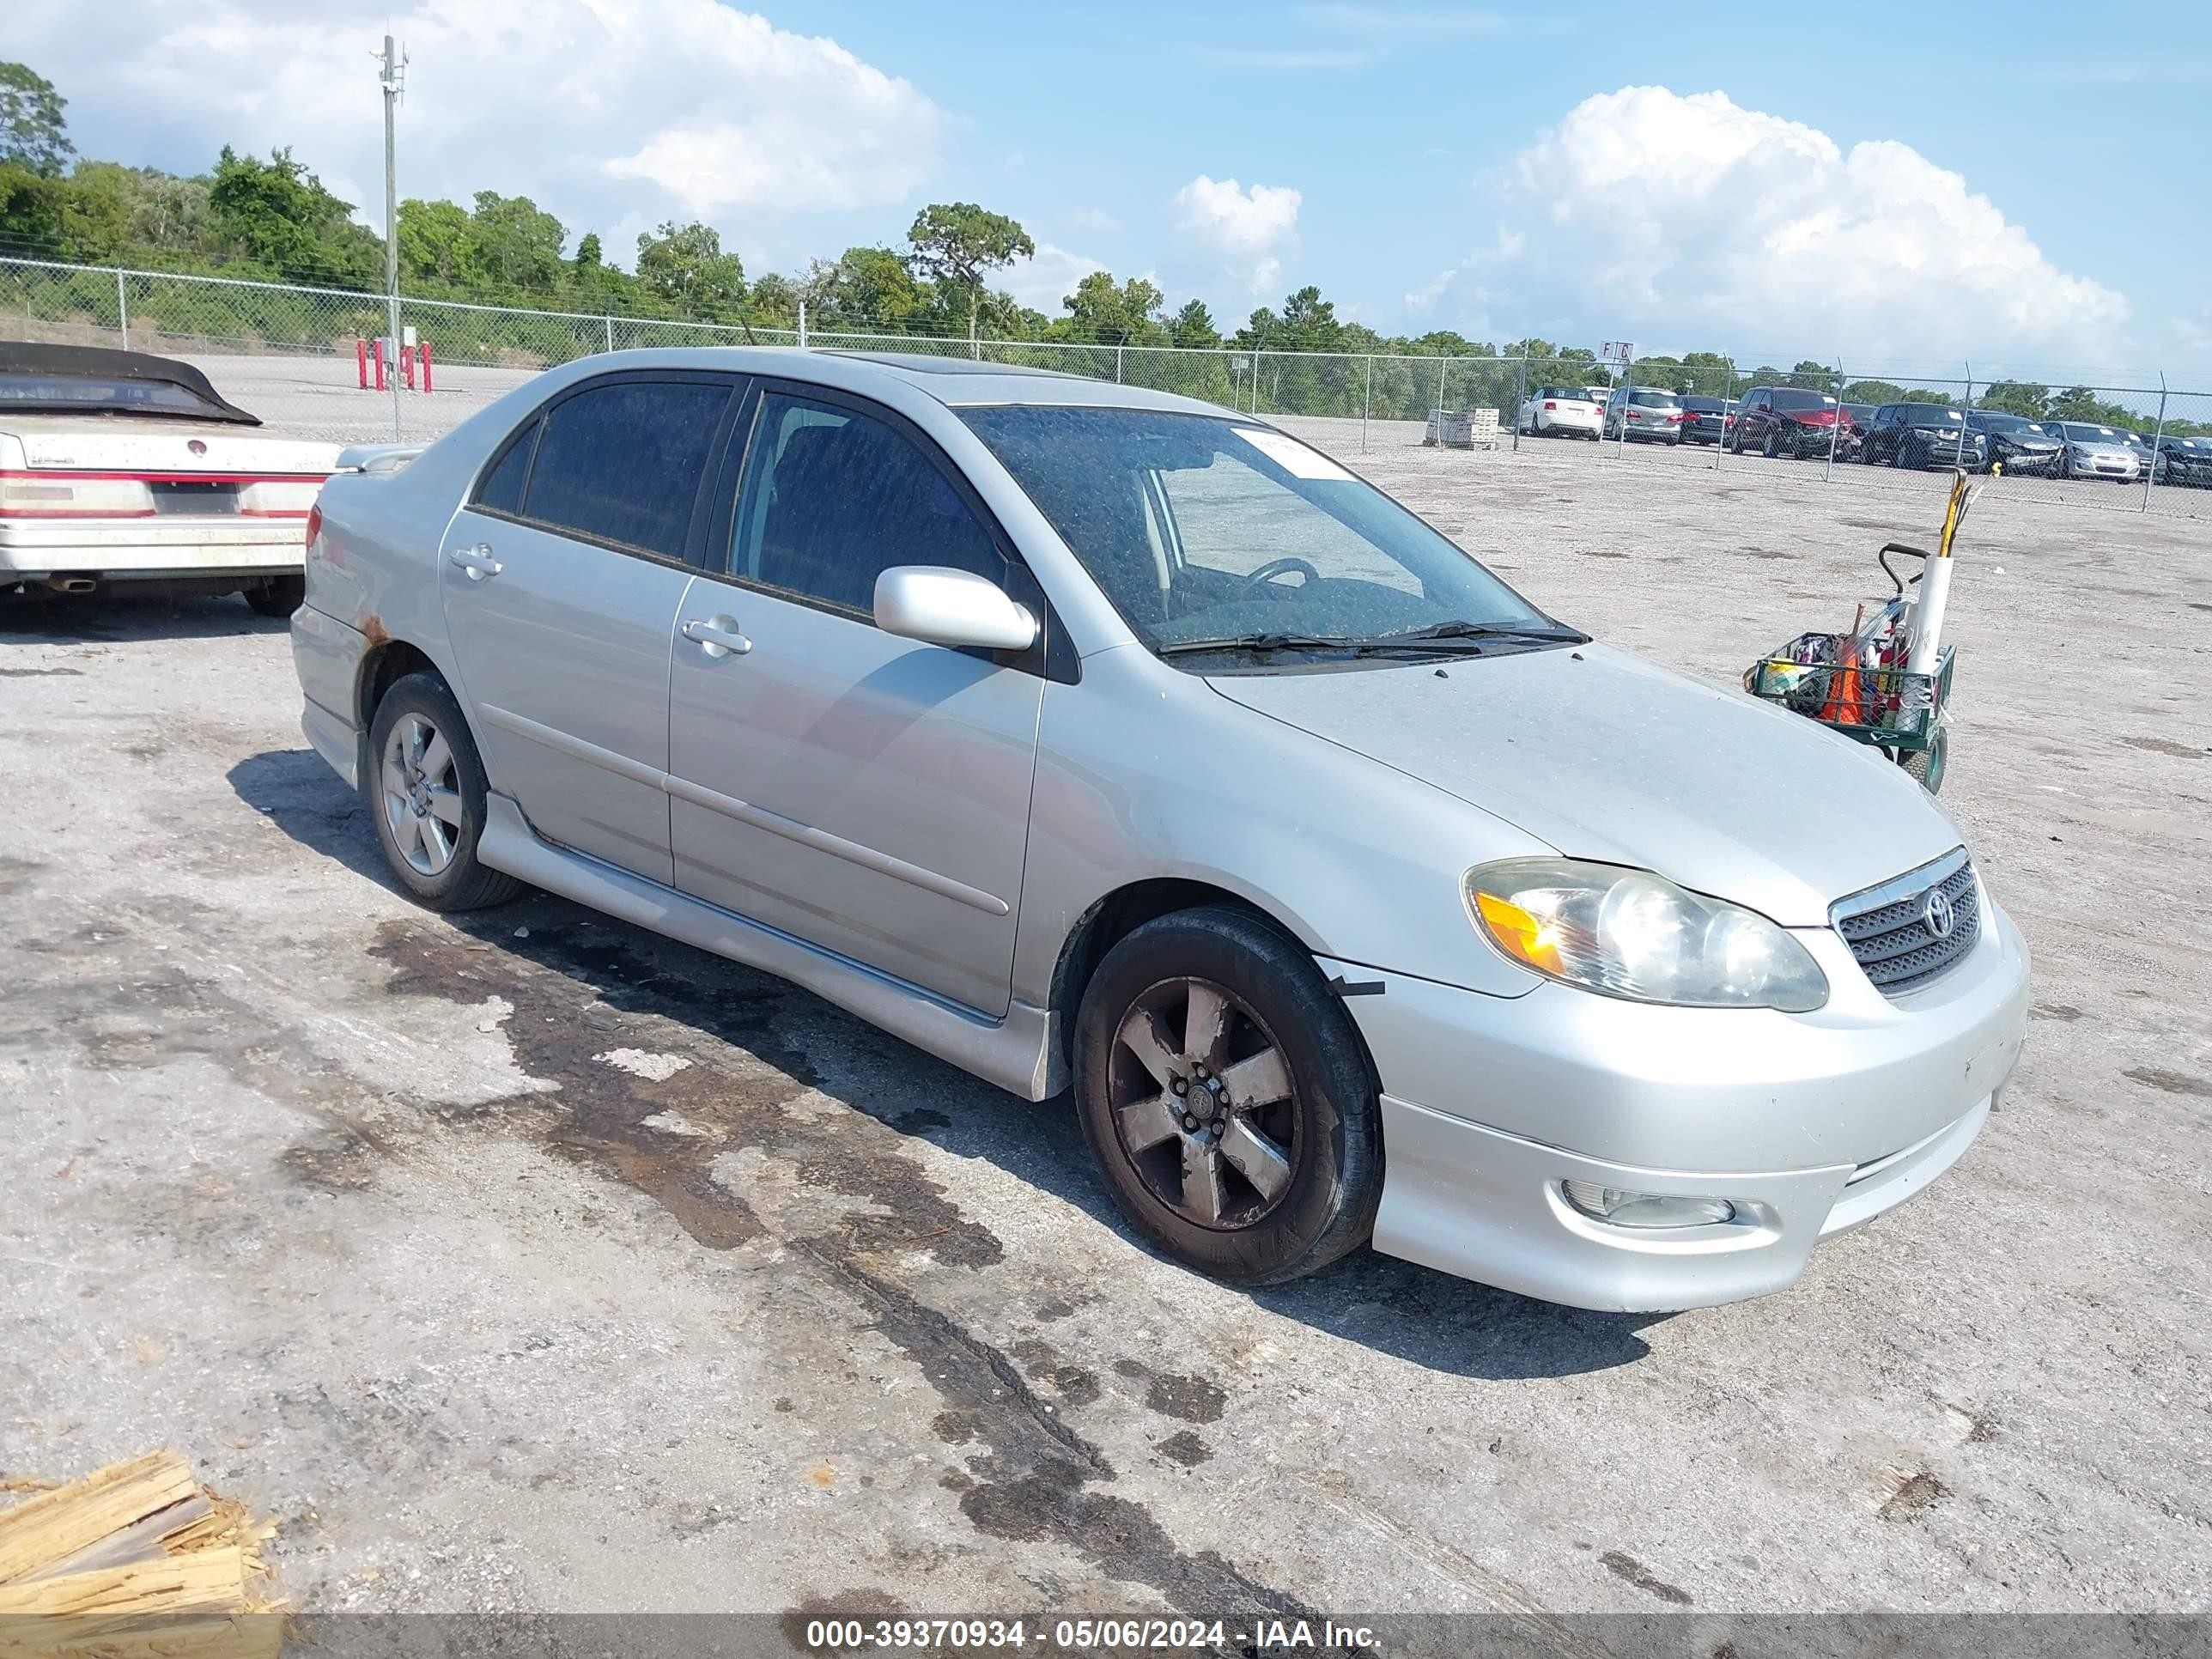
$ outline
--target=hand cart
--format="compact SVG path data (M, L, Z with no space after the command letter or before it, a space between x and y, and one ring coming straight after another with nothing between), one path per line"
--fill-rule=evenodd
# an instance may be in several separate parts
M1937 552L1892 542L1876 556L1895 592L1870 621L1860 618L1849 634L1802 633L1750 666L1742 678L1747 692L1813 719L1853 739L1881 749L1933 794L1941 788L1948 756L1948 710L1955 660L1954 648L1939 639L1948 595L1954 538L1979 488L1956 471ZM1923 570L1906 580L1889 562L1892 553L1923 560Z

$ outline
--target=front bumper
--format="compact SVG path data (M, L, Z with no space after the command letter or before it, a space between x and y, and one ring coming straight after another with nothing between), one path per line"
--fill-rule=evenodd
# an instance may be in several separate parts
M1971 1145L2017 1060L2026 1026L2028 957L2016 928L1993 903L1983 939L1957 968L1924 989L1893 1002L1866 981L1838 935L1819 929L1798 933L1830 977L1831 1001L1814 1015L1655 1007L1549 984L1509 1000L1325 961L1324 972L1383 983L1383 993L1347 1000L1381 1075L1387 1177L1373 1240L1378 1249L1487 1284L1569 1305L1613 1310L1674 1310L1724 1303L1784 1289L1798 1278L1820 1238L1860 1225L1925 1188ZM1643 1193L1731 1199L1737 1220L1680 1229L1636 1229L1590 1219L1569 1206L1560 1188L1570 1179Z
M62 575L112 581L232 573L257 577L301 574L305 557L303 526L299 520L211 517L144 520L29 520L0 523L0 585Z

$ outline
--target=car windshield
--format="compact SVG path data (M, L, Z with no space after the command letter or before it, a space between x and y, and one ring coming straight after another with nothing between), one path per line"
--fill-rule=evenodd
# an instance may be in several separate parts
M2112 428L2084 423L2064 423L2060 429L2067 438L2078 441L2119 442L2118 434Z
M1021 405L964 409L961 416L1050 522L1133 631L1152 648L1202 653L1200 641L1217 641L1236 667L1305 668L1352 644L1426 630L1456 635L1468 650L1509 649L1581 636L1563 629L1436 530L1325 455L1276 430L1232 418L1133 409ZM1538 639L1513 640L1514 630L1536 630Z
M231 421L240 418L238 414L207 401L183 385L163 380L0 369L0 407L66 413L89 413L183 417Z
M1964 419L1961 410L1926 404L1916 404L1910 409L1908 417L1912 424L1929 426L1959 423Z
M1715 398L1701 396L1690 396L1682 400L1686 409L1698 412L1719 412L1724 408L1722 400Z
M2025 433L2041 435L2044 428L2027 419L2015 415L1976 410L1971 422L1982 430L2012 434Z
M1798 390L1779 389L1771 392L1771 406L1781 410L1814 410L1835 406L1837 399L1827 394Z

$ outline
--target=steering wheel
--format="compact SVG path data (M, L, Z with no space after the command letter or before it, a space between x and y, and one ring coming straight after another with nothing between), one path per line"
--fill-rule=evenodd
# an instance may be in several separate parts
M1270 581L1278 576L1295 571L1300 574L1307 583L1316 582L1321 579L1319 571L1306 560L1294 556L1286 556L1270 560L1248 574L1243 582L1248 590Z

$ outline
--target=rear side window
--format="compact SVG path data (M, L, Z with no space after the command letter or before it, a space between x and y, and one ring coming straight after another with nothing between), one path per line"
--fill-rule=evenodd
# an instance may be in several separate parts
M540 423L533 419L529 427L514 439L489 472L485 475L476 498L476 505L511 516L520 516L524 486Z
M730 568L737 577L862 615L872 615L876 578L887 567L911 564L952 567L1003 583L1006 568L988 531L952 483L919 447L890 424L848 409L773 392L763 397L741 495Z
M682 558L707 459L732 389L725 383L623 380L588 387L548 410L529 472L524 516L539 525L670 558Z

